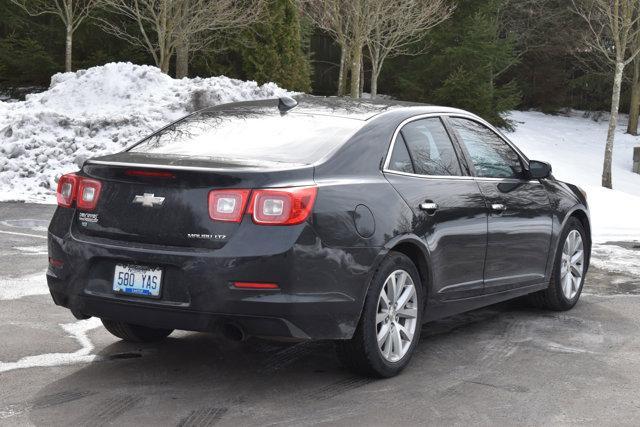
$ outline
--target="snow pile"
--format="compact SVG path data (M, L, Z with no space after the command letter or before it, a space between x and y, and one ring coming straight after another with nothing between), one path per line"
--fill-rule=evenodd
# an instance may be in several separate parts
M632 173L633 147L640 144L640 138L625 134L627 117L621 115L615 142L613 164L613 191L600 186L608 121L604 119L598 122L584 117L583 112L573 112L566 115L551 116L536 112L521 112L513 111L509 117L517 123L516 131L508 135L529 158L546 161L552 164L554 177L578 185L587 192L591 214L593 233L595 242L640 240L640 175Z
M270 82L264 85L221 77L186 79L176 80L160 72L158 68L127 63L112 63L72 73L61 73L52 77L50 88L45 92L29 95L21 102L0 102L0 200L19 200L53 202L57 178L64 173L77 170L86 158L117 152L153 131L193 111L208 106L231 102L279 97L291 93Z

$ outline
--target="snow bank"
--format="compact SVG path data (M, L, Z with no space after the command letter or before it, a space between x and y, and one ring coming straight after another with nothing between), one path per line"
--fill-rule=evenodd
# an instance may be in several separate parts
M86 158L116 152L133 143L143 136L193 111L207 106L230 102L279 97L290 93L270 82L264 85L221 77L176 80L162 73L156 67L135 65L130 63L112 63L76 72L56 74L52 78L50 88L44 92L27 96L24 102L0 102L0 200L21 200L53 203L57 177L64 173L78 169Z
M516 131L508 135L525 153L529 158L546 161L552 164L554 176L558 179L576 184L587 192L591 213L594 238L595 242L640 240L640 175L632 172L633 147L640 144L640 138L625 134L627 117L621 115L615 142L613 164L613 191L600 186L608 120L595 121L585 117L583 112L573 112L566 115L551 116L536 112L521 112L513 111L509 117L517 123Z

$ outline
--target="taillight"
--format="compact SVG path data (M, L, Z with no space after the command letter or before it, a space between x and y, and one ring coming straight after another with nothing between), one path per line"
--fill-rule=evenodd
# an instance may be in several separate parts
M78 185L80 179L76 174L71 173L63 175L59 180L57 187L57 201L59 206L69 208L67 207L71 207L76 197Z
M73 173L64 175L59 179L57 189L57 201L59 206L67 208L72 207L75 201L79 209L87 210L91 210L95 209L100 195L101 185L99 181L91 179L79 177L78 175Z
M90 211L95 209L100 195L101 188L101 184L99 181L91 179L81 178L78 190L77 199L77 205L79 209Z
M243 214L244 214L251 190L245 189L230 189L226 190L213 190L209 192L208 201L209 217L214 220L232 222L241 222Z
M317 192L317 187L296 187L280 189L266 189L254 190L248 212L253 215L253 220L256 224L267 225L292 225L299 224L305 221L309 215L313 207Z

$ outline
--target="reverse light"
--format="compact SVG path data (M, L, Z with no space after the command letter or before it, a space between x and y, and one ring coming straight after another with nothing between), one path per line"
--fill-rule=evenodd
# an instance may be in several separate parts
M274 283L249 282L234 282L232 287L239 289L252 289L256 290L275 289L279 289L278 285Z
M252 215L254 223L262 225L292 225L299 224L305 221L312 210L317 193L317 187L313 186L311 187L297 187L278 189L260 189L253 192L248 211Z
M72 206L73 202L75 201L78 185L80 179L75 173L69 173L71 174L66 174L60 177L58 181L57 190L57 201L59 206L68 208Z
M213 190L209 192L208 199L208 205L209 215L212 220L231 222L241 222L243 216L248 202L251 190L245 189L230 189L228 190Z
M81 178L78 191L77 200L77 205L79 209L90 211L95 209L100 195L101 185L99 181L91 179Z

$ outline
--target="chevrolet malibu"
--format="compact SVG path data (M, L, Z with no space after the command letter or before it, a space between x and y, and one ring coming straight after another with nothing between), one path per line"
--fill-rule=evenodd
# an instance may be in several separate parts
M408 363L418 343L422 323L522 296L549 310L569 310L578 302L589 263L591 239L587 201L581 189L553 178L549 164L528 159L510 140L486 122L469 112L450 108L304 97L228 104L201 110L167 126L120 153L87 160L80 171L60 177L57 190L58 207L48 229L48 285L55 304L68 308L78 318L99 317L108 331L123 340L149 342L166 338L173 330L220 331L229 338L242 339L250 336L290 341L335 340L338 354L348 367L367 376L390 377L400 372Z

